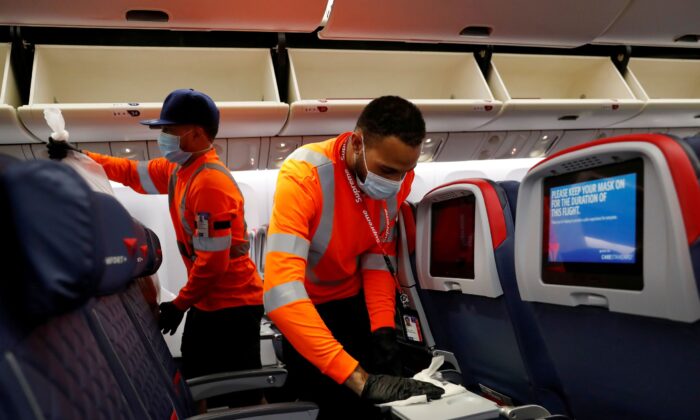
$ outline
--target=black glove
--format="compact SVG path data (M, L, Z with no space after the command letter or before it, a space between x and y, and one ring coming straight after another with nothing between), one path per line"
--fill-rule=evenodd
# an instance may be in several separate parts
M76 147L66 141L59 141L49 138L47 145L48 152L50 159L56 160L60 160L64 159L67 155L68 151L71 150L81 153L83 152Z
M177 308L172 302L164 302L159 305L160 313L158 323L159 328L161 329L163 334L167 334L169 332L171 336L175 333L184 316L184 312Z
M400 376L402 372L402 366L399 354L399 346L396 339L396 329L388 327L383 327L372 333L371 342L371 357L369 366L369 371L373 373Z
M373 404L377 404L407 399L412 396L421 395L427 395L428 400L439 399L445 391L441 388L429 383L407 378L385 375L369 375L362 392L361 398Z

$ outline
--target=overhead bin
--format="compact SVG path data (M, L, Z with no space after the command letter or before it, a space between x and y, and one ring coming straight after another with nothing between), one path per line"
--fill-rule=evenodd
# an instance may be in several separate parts
M0 144L15 144L33 142L38 142L23 127L17 115L16 107L21 106L21 101L12 69L10 60L11 48L11 44L4 43L0 45L0 78Z
M426 129L430 132L460 131L469 130L484 124L494 118L501 108L501 103L494 99L473 56L466 53L452 53L380 51L290 49L289 100L291 104L290 115L282 135L332 135L353 129L362 109L374 98L385 95L398 95L410 100L420 108L426 121Z
M629 62L625 78L636 95L645 101L644 109L638 116L615 126L624 127L700 127L700 60L658 59L632 58Z
M469 0L415 1L395 0L335 0L327 24L318 36L325 39L376 40L419 42L466 43L473 44L573 47L589 43L609 26L628 4L628 0L596 0L584 1L536 0L515 2L511 0L493 0L489 1Z
M633 1L620 17L603 33L595 39L593 43L621 45L633 45L675 47L687 47L696 48L700 47L700 27L698 23L700 19L700 10L697 0L685 0L659 1L647 0L645 1Z
M637 99L609 58L572 56L493 54L487 81L496 99L504 102L503 109L498 118L480 129L489 130L570 129L606 127L633 117L643 109L643 100Z
M238 0L234 2L215 0L201 0L196 2L196 6L189 0L150 0L141 2L118 0L81 0L65 3L52 0L34 0L14 2L0 2L0 24L7 25L127 28L144 28L255 31L286 32L312 32L321 24L328 0L306 0L302 2L294 0Z
M192 88L208 93L216 103L221 113L218 137L273 136L281 130L288 113L288 105L280 101L269 51L265 49L69 46L37 45L35 53L29 104L19 108L20 119L37 138L47 138L49 131L42 112L51 105L61 109L73 141L147 140L156 138L156 132L137 123L141 120L158 117L163 100L173 89Z

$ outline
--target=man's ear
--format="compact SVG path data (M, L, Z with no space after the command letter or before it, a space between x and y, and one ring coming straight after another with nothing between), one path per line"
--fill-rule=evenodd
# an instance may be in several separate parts
M213 143L213 139L210 139L205 130L203 127L196 125L194 127L194 136L197 142L203 142L206 140L207 143Z
M350 137L351 141L352 151L353 153L358 154L362 151L363 146L362 137L362 132L358 130L357 130L352 133Z

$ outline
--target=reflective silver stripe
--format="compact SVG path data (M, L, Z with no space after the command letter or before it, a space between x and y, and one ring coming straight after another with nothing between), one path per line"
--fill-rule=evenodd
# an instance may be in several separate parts
M174 195L174 191L177 180L177 171L180 167L178 164L173 170L173 171L170 176L168 188L168 196L169 206L172 207L173 205Z
M308 295L302 282L298 280L278 285L265 292L263 296L264 306L266 313L269 313L283 306L304 299L309 299Z
M243 223L244 241L232 247L230 253L230 258L237 258L247 254L249 254L251 248L249 238L247 227L247 223L244 217ZM243 195L237 183L229 170L221 165L213 163L206 163L202 165L209 169L217 170L227 176L234 185L242 200L241 204L245 206Z
M148 161L139 161L137 164L137 172L139 176L140 183L145 192L149 194L160 194L153 182L148 171Z
M191 184L194 178L204 169L211 169L219 171L228 177L233 183L239 194L243 197L235 180L228 169L219 164L208 162L202 165L195 170L188 180L184 190L180 204L180 208L181 222L183 229L188 237L193 237L193 244L197 237L194 237L192 229L185 218L186 210L186 198ZM244 219L244 236L245 242L239 244L233 247L230 252L230 256L235 258L248 253L250 248L247 232L247 225ZM169 186L169 201L172 206L174 190L176 179L176 172L173 172ZM228 236L228 247L230 247L232 237ZM195 245L192 245L195 249L204 250L199 248ZM192 254L191 258L194 260L196 256Z
M193 236L193 249L201 251L221 251L229 249L231 245L231 235L216 237L207 237Z
M334 190L334 166L330 163L317 168L322 194L322 211L319 223L311 243L308 256L308 264L312 269L316 266L328 248L332 233L334 218L334 203L335 199Z
M320 166L327 163L331 162L329 158L323 154L319 152L314 151L305 147L297 149L287 157L287 159L300 160L308 163L316 167Z
M238 192L242 195L238 186L234 179L228 170L220 165L215 163L207 162L196 169L190 177L183 193L180 205L181 215L181 221L185 231L188 236L192 236L193 233L191 228L185 219L186 199L191 183L198 174L205 169L211 169L216 170L224 174L232 181Z
M238 191L242 198L242 193L241 193L237 183L231 174L229 170L221 165L214 163L209 162L202 165L202 166L208 169L211 169L216 170L222 173L228 177L232 182Z
M275 233L268 236L266 244L266 253L273 252L282 252L292 254L302 258L306 260L309 250L310 242L304 238L292 234L280 233Z
M389 215L389 219L393 221L394 220L396 219L397 215L397 202L398 198L395 196L393 197L387 201L387 207Z
M361 255L361 268L364 270L374 270L389 271L383 256L384 255L380 254L369 253ZM389 256L389 258L394 267L398 267L397 266L396 256Z

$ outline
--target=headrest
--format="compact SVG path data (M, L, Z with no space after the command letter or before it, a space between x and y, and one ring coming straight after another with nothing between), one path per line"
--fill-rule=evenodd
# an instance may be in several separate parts
M697 216L700 199L699 165L689 143L661 134L633 134L597 140L563 150L541 161L532 167L521 183L515 230L515 261L519 288L522 300L567 306L591 305L604 307L613 312L693 323L700 320L700 285L694 272L694 246L700 238L700 220Z
M146 236L146 244L144 249L143 245L140 250L146 261L142 272L137 274L135 277L143 277L152 275L156 273L162 264L162 248L158 236L150 229L144 227Z
M515 222L518 194L520 182L516 181L502 181L498 183L503 189L506 195L511 213L513 222Z
M428 192L425 197L433 193L454 185L463 184L472 185L476 187L481 191L486 209L492 238L493 249L497 249L507 237L507 231L504 213L507 200L504 190L497 184L493 181L481 178L467 178L441 185Z
M137 223L116 199L106 194L93 192L83 179L69 166L49 160L21 162L2 158L0 162L0 192L2 196L1 213L9 229L2 248L7 248L8 264L17 268L18 276L0 282L1 295L9 292L16 307L31 316L46 317L69 311L79 306L92 296L114 293L126 287L134 276L145 272L149 261L138 254L140 247L147 244L147 234L144 227Z
M684 138L684 140L692 150L695 154L698 159L700 159L700 134L692 137L688 137Z
M414 254L416 245L416 232L415 211L415 207L410 203L404 201L401 206L400 213L404 222L404 227L406 236L405 239L407 246L409 254Z

